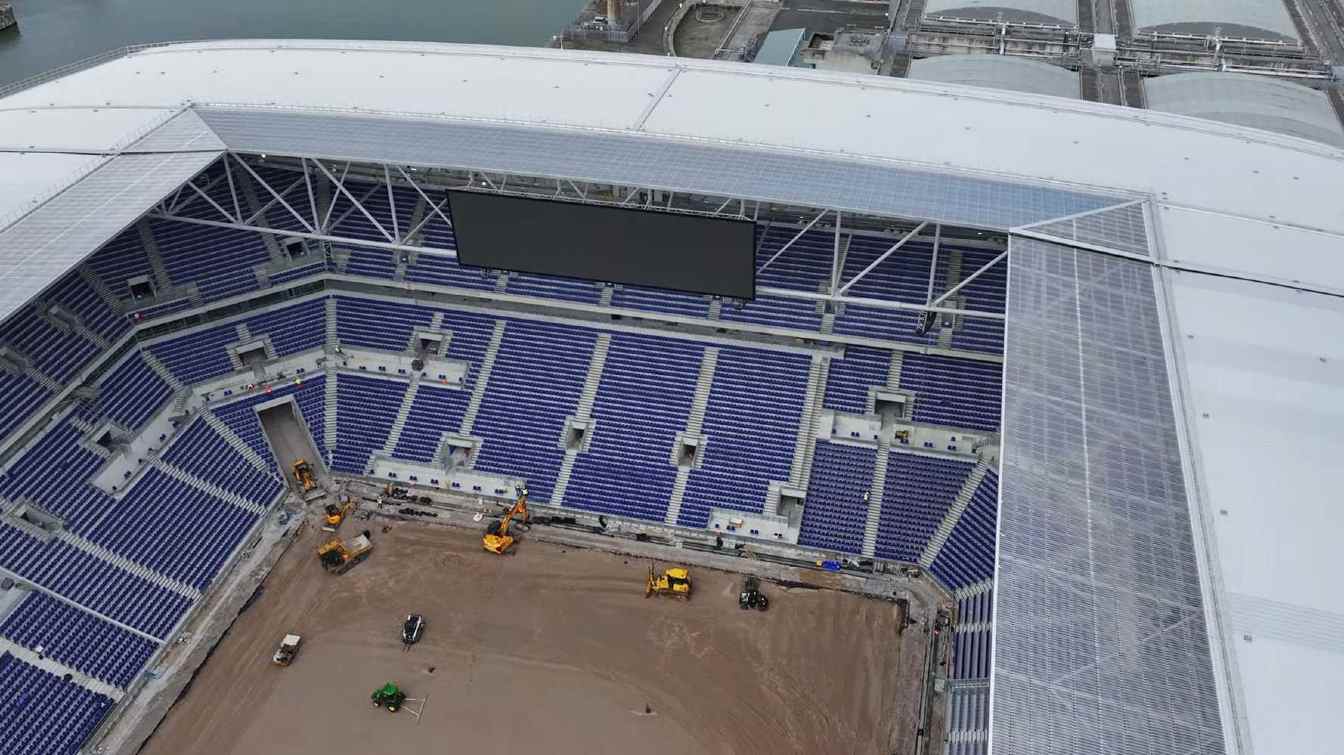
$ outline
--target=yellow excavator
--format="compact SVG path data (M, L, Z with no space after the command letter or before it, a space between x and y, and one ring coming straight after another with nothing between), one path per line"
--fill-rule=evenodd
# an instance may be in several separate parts
M515 543L515 538L508 532L515 521L519 521L523 524L528 524L530 517L527 506L528 490L521 486L518 490L518 499L502 519L492 521L483 536L482 543L485 550L500 555L507 553Z
M333 532L337 531L345 519L349 514L353 508L353 503L347 501L341 506L331 503L326 504L324 508L325 524L322 531Z
M645 598L658 594L688 600L691 594L691 582L688 568L683 567L671 567L667 569L660 575L655 573L655 567L650 563Z

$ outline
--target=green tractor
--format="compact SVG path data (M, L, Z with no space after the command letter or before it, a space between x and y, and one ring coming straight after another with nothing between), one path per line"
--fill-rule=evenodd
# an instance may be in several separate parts
M400 690L397 684L392 681L375 690L371 696L373 707L380 707L385 706L389 712L397 712L406 698L406 694Z

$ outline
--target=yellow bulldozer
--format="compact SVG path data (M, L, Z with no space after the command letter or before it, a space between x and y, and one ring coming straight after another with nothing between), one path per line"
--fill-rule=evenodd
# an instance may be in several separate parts
M654 566L650 563L645 598L658 594L688 600L691 594L691 581L688 568L683 567L669 567L661 574L656 574Z
M503 555L509 551L516 541L515 537L509 532L515 520L526 525L530 519L527 504L528 490L521 486L518 490L518 499L502 519L492 521L483 535L482 542L484 549L492 553Z

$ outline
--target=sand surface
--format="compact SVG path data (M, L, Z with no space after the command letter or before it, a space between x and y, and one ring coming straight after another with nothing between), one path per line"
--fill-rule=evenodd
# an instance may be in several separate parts
M351 520L342 528L344 537L370 527L376 546L369 559L340 577L322 572L312 551L324 534L311 525L269 575L263 595L239 619L143 750L144 755L227 754L368 755L375 753L763 753L911 753L926 637L916 626L897 638L895 605L829 590L765 588L773 603L768 613L738 610L739 575L693 568L694 598L688 602L643 596L647 561L524 540L505 558L481 551L477 534L423 523L391 523ZM415 700L397 715L370 706L369 692L392 679ZM292 667L274 667L269 657L286 631L304 635L304 647ZM422 642L404 652L398 634L407 612L423 613L429 623Z

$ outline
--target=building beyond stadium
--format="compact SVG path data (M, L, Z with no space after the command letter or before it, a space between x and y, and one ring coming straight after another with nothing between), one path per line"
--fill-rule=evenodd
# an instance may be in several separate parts
M489 47L370 42L236 41L142 47L0 91L0 315L8 326L70 271L148 216L158 223L192 201L198 228L249 228L281 243L340 243L322 222L312 181L344 195L347 173L411 194L419 174L463 175L474 191L535 193L544 185L568 201L656 204L692 214L750 217L754 207L796 208L800 237L817 222L853 231L921 243L1003 237L1008 274L1002 337L1002 402L988 739L964 751L1033 754L1341 752L1333 726L1344 667L1344 596L1333 551L1344 535L1334 492L1344 487L1344 340L1344 151L1321 143L1224 123L1036 95L905 80L674 59ZM840 263L812 293L758 288L758 295L855 308L874 307L971 319L986 317L931 297L910 306L849 295ZM368 219L362 244L390 255L425 251L360 207L383 201L372 189L348 202ZM871 331L833 332L822 326L809 340L842 348L883 345ZM245 171L269 213L235 205L241 192L221 190ZM15 424L0 443L6 454L32 438ZM267 160L293 168L283 186L258 166ZM21 374L26 367L0 347L0 364ZM147 328L168 310L136 312ZM0 577L13 571L0 552Z

